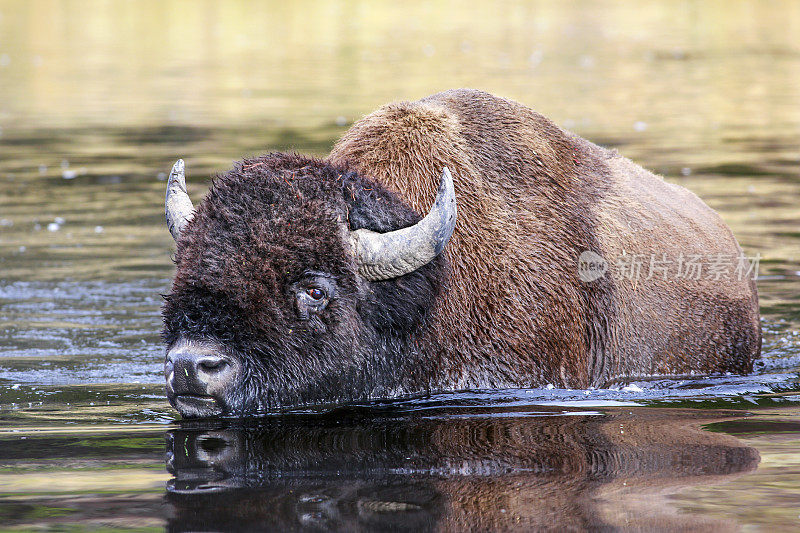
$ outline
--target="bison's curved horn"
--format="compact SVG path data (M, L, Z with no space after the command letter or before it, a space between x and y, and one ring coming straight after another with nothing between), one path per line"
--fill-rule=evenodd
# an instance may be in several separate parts
M178 240L183 229L193 215L194 207L188 195L185 180L184 161L181 159L175 163L169 176L166 193L165 204L165 214L167 226L174 239Z
M398 230L385 233L379 233L364 229L353 231L350 236L357 255L359 274L371 281L378 281L398 277L414 271L433 260L444 248L451 236L456 223L457 213L453 180L448 168L444 167L435 203L428 214L415 225Z

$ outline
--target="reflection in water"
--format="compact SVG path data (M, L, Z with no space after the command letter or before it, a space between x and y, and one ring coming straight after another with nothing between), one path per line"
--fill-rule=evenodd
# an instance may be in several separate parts
M668 505L664 495L687 486L720 482L734 475L755 470L760 454L731 436L701 431L698 426L720 420L707 414L685 413L671 417L664 411L628 410L606 413L567 413L562 415L528 412L491 412L463 417L454 412L448 415L376 418L345 410L323 417L289 417L266 419L253 426L186 424L168 434L167 467L173 478L168 484L168 502L172 507L171 530L263 529L266 524L278 530L305 528L325 530L529 530L533 528L581 529L625 526L629 521L647 530L648 524L661 530L702 525L727 530L733 525L724 521L707 522L678 514Z

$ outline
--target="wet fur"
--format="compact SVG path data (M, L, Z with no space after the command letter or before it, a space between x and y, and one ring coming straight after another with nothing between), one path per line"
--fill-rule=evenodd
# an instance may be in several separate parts
M341 138L326 161L279 153L242 161L230 172L217 178L177 245L177 274L164 308L164 339L169 346L181 337L217 341L244 360L246 380L226 401L243 410L469 388L600 385L624 376L724 371L749 372L761 346L757 299L754 282L716 283L613 280L609 275L587 284L577 278L577 257L586 249L611 257L620 252L741 253L737 243L721 219L695 196L611 152L564 131L540 115L519 104L474 90L447 91L418 102L391 104L360 120ZM414 224L433 202L442 166L448 166L454 175L459 214L455 232L443 255L416 272L388 281L368 282L358 275L346 231L362 228L383 232ZM317 323L300 320L287 287L309 272L325 272L337 281L337 296Z
M562 130L541 115L520 104L479 91L462 89L443 92L418 101L388 104L358 122L337 143L327 161L353 169L396 192L418 211L426 209L435 192L437 171L446 164L453 173L460 217L446 254L452 269L448 294L440 300L429 335L442 349L433 359L444 362L448 385L453 388L557 385L575 387L600 386L614 379L636 376L751 371L761 343L757 293L754 280L709 281L615 280L609 275L589 284L577 277L577 259L584 250L592 250L612 261L624 251L630 254L729 254L737 257L742 251L722 219L690 191L669 183L613 152Z
M344 231L365 228L382 233L410 225L421 218L391 193L351 172L340 171L318 160L293 154L276 153L239 162L232 171L215 179L207 196L177 245L175 281L164 307L164 339L169 347L182 337L222 343L230 355L243 359L246 377L226 403L245 411L308 403L334 402L395 395L433 377L418 375L425 366L413 337L423 326L444 282L445 262L441 258L402 278L372 284L360 279ZM309 272L324 272L336 280L336 295L314 325L302 319L287 288Z

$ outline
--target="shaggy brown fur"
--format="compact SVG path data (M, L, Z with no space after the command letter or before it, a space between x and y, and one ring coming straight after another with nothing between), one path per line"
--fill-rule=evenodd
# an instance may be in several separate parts
M417 212L425 212L436 192L438 173L447 165L454 177L460 219L445 253L452 269L447 292L438 300L427 341L439 351L429 354L432 362L443 367L443 388L534 386L549 383L573 387L600 385L620 376L669 375L725 371L749 372L760 350L760 327L756 289L753 280L660 279L616 280L608 275L585 284L577 276L577 257L585 250L595 251L612 262L623 254L666 255L674 261L694 254L739 257L742 252L723 220L691 192L666 182L624 158L565 131L523 105L474 90L452 90L417 101L386 105L354 125L336 145L326 161L351 169L399 193Z
M413 341L416 332L426 329L424 321L445 282L443 256L404 277L373 284L360 278L345 232L363 228L382 233L411 225L420 218L391 193L357 175L296 154L275 153L237 163L232 171L215 179L210 190L177 243L176 272L171 293L165 297L163 338L169 348L183 341L211 343L243 369L241 377L216 398L226 414L251 414L255 411L290 406L392 396L428 389L430 383L439 383L436 364L426 364L425 355ZM297 294L307 284L316 285L321 279L329 289L329 302L323 311L307 314L298 307ZM202 383L189 383L186 393L209 394Z
M217 180L177 240L176 278L163 310L169 399L184 415L249 414L266 409L460 389L546 386L585 387L631 376L750 371L761 347L755 282L745 279L616 279L608 274L590 283L579 280L577 259L583 251L595 251L612 262L624 253L672 257L717 254L737 257L742 251L721 219L692 193L664 181L627 160L565 131L522 105L476 91L461 90L442 93L416 102L387 105L357 123L342 137L326 160L276 153L240 162ZM436 195L439 174L445 165L453 172L458 209L455 231L443 254L414 272L383 282L362 278L348 233L362 228L382 233L416 224ZM225 366L193 366L187 357L198 352L219 354ZM180 407L197 396L213 402L213 409ZM309 304L308 290L324 294L320 304Z

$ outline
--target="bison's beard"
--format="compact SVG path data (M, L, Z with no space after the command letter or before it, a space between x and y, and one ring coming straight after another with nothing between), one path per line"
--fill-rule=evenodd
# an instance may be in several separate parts
M272 347L253 347L245 351L234 350L217 343L206 342L204 346L213 345L236 367L235 378L213 391L200 390L209 397L181 396L171 388L168 375L167 392L169 401L184 418L213 417L242 417L257 416L285 410L300 409L315 406L321 407L386 398L393 398L423 392L427 388L408 381L407 377L416 373L409 369L409 362L417 358L409 357L408 345L390 337L373 335L368 338L327 334L323 342L302 346L284 346L282 351Z

